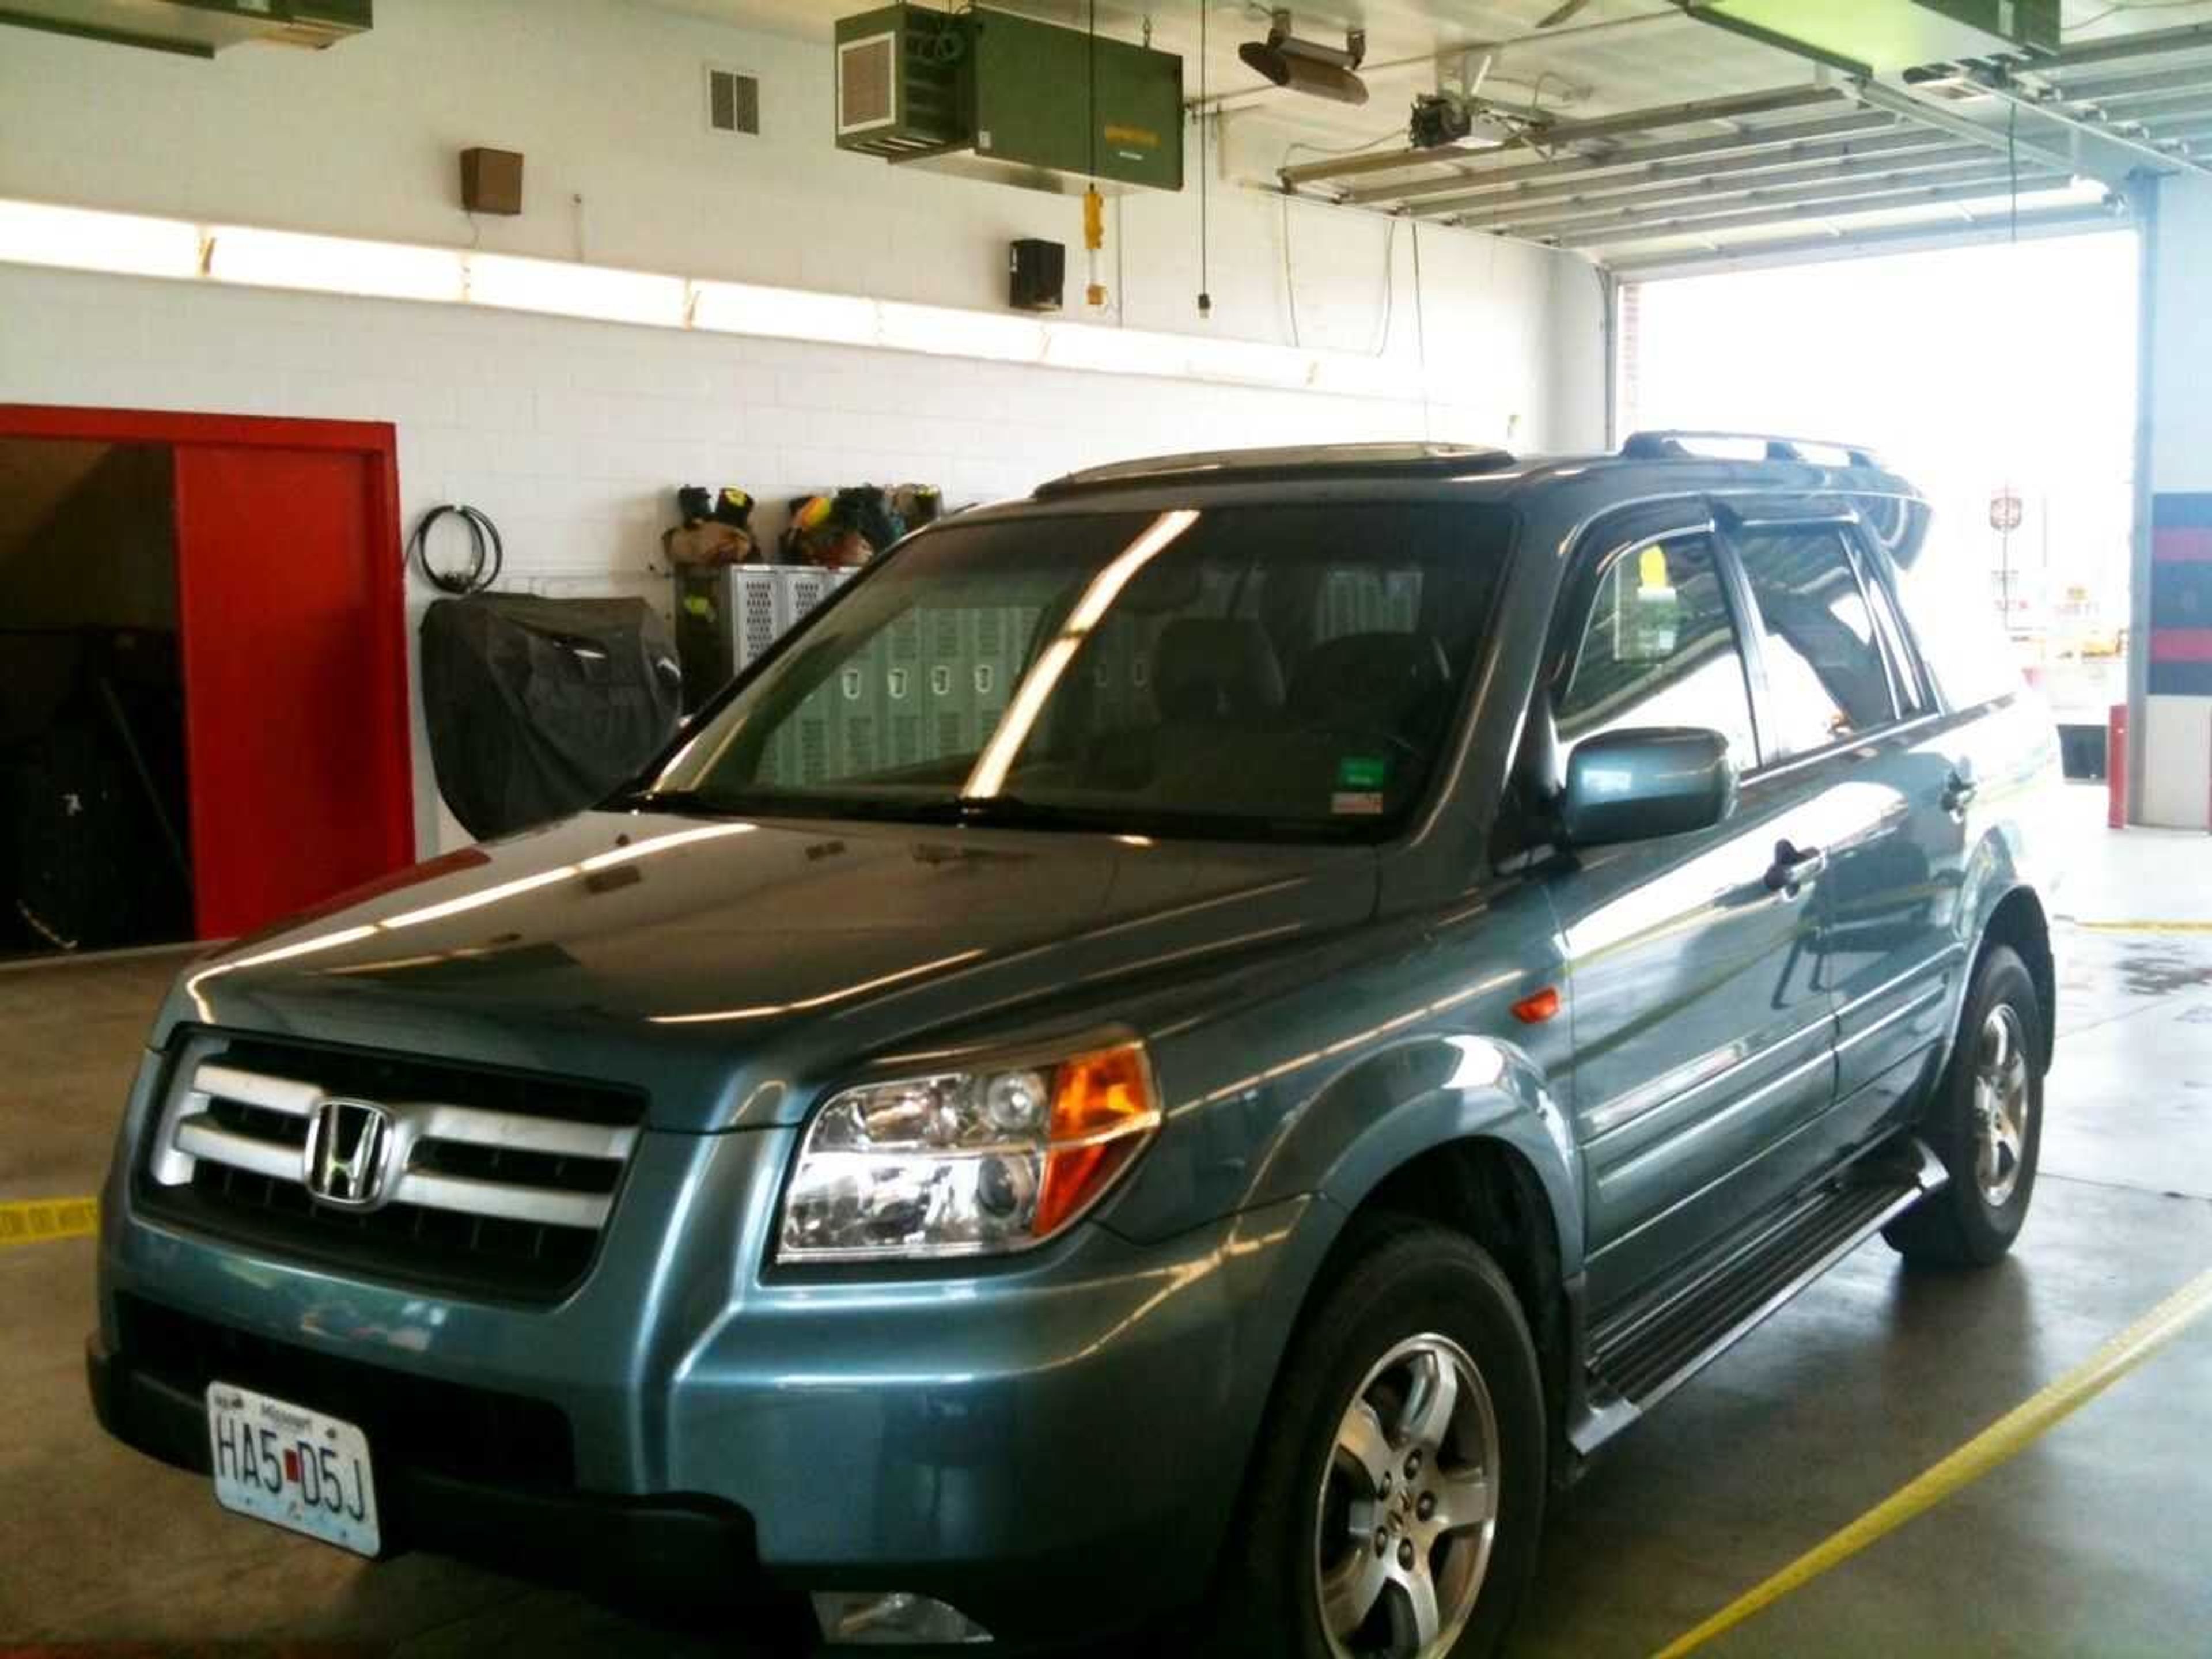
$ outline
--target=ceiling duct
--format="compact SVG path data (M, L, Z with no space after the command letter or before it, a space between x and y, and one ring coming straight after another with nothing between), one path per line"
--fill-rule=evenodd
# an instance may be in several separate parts
M1368 100L1368 88L1355 71L1364 60L1366 41L1364 29L1349 29L1343 49L1297 38L1289 9L1275 9L1269 32L1264 42L1249 42L1239 47L1240 60L1278 87L1351 105L1364 105Z
M253 41L319 49L372 28L374 0L0 0L0 22L85 39L209 58L230 46Z

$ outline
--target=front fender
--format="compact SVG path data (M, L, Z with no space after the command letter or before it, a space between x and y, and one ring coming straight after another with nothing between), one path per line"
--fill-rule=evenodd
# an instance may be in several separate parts
M1426 1059L1442 1060L1449 1068L1439 1084L1407 1097L1364 1124L1358 1121L1361 1090L1352 1086L1317 1100L1297 1133L1334 1152L1318 1171L1315 1187L1346 1216L1359 1207L1393 1173L1424 1153L1455 1142L1490 1139L1510 1149L1530 1168L1543 1188L1555 1226L1561 1273L1571 1278L1583 1270L1582 1161L1564 1112L1552 1095L1541 1070L1528 1054L1510 1042L1483 1036L1455 1036L1431 1040Z

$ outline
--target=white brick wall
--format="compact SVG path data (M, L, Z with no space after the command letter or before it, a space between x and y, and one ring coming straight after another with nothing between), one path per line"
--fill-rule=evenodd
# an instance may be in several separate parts
M1466 391L1448 406L1253 390L585 323L480 310L110 278L0 265L0 400L390 421L398 427L404 524L441 501L468 500L494 514L509 544L508 584L553 594L664 593L653 562L678 483L738 483L767 501L835 484L933 481L956 502L1015 494L1071 467L1181 447L1425 435L1556 450L1601 441L1601 307L1590 268L1576 258L1435 228L1421 232L1418 302L1410 234L1382 220L1236 188L1237 177L1270 176L1293 133L1259 112L1235 117L1215 155L1209 332L1285 343L1314 347L1377 353L1413 375L1421 361ZM209 63L0 29L0 196L539 255L983 308L1003 305L1006 240L1036 234L1070 243L1070 293L1082 287L1078 208L1073 200L890 167L832 147L827 46L614 0L380 0L374 33L316 54L240 46ZM1130 327L1195 330L1196 192L1133 195L1111 208L1106 273ZM527 153L526 214L469 225L456 201L455 153L474 143ZM737 64L763 75L764 136L742 142L705 133L696 102L701 64ZM461 839L438 808L416 720L417 842L427 851Z
M1414 435L1425 426L1420 404L1186 383L545 319L465 308L357 301L0 266L0 401L391 421L397 427L403 525L440 501L468 501L495 518L509 550L506 586L558 596L637 593L665 606L658 545L678 483L738 483L767 502L841 483L917 480L939 483L952 503L1021 494L1043 478L1083 465L1180 448ZM1426 422L1437 434L1501 441L1512 415L1495 386L1488 402L1430 408ZM427 853L465 839L438 805L417 716L416 728L418 845ZM410 580L410 627L432 594Z

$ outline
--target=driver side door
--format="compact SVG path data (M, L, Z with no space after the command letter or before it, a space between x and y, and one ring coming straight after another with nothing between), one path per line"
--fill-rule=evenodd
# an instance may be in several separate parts
M1569 646L1547 690L1562 754L1596 733L1643 726L1696 726L1722 732L1745 780L1735 813L1710 830L1585 850L1551 879L1552 894L1565 939L1573 1020L1572 1103L1584 1160L1592 1311L1599 1314L1786 1188L1796 1176L1785 1145L1832 1103L1835 1066L1830 1000L1817 975L1819 930L1810 885L1771 885L1778 844L1806 831L1799 792L1759 783L1760 749L1741 589L1711 524L1699 522L1613 535L1585 550L1559 617Z

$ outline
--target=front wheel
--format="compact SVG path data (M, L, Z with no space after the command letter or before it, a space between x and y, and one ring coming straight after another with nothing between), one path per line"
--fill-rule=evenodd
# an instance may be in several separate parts
M1497 1650L1534 1561L1546 1473L1545 1409L1534 1346L1513 1288L1489 1255L1461 1234L1409 1222L1383 1231L1309 1314L1290 1352L1256 1451L1240 1534L1231 1547L1209 1650L1313 1659L1474 1659Z
M2038 1168L2043 1113L2042 1012L2032 977L2015 951L1999 945L1985 953L1969 992L1959 1042L1931 1103L1922 1132L1948 1171L1948 1183L1887 1226L1884 1237L1911 1263L1945 1267L1987 1266L2006 1255L2025 1222Z

